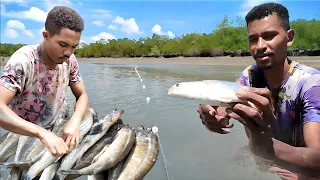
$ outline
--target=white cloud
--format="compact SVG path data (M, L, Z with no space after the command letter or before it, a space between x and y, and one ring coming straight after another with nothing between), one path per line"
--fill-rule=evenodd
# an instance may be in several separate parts
M161 26L157 24L153 26L152 31L154 34L163 35L169 36L169 38L172 38L176 36L170 31L166 32L162 32L161 27Z
M139 27L135 21L135 19L133 18L129 18L131 19L123 20L125 19L119 16L117 16L112 22L120 26L121 31L122 31L128 34L140 34L143 32L140 32Z
M12 18L23 19L28 19L33 20L39 22L45 22L45 21L47 14L47 13L40 9L36 7L31 7L29 10L25 11L6 11L5 5L1 4L1 16L12 17Z
M25 25L21 22L17 20L9 20L6 25L5 35L10 38L15 38L19 36L19 33L17 32L21 32L25 35L29 37L34 37L34 36L31 30L26 29Z
M110 18L112 17L111 13L112 13L111 11L100 9L96 9L95 8L94 13L92 16L96 18Z
M12 29L26 30L25 29L25 25L21 22L17 20L9 20L7 23L7 28Z
M8 27L5 31L5 35L9 38L17 38L19 35L17 31L13 29L8 29Z
M78 2L79 5L82 6L83 6L83 3L82 2Z
M101 33L95 36L93 36L90 38L94 41L98 41L101 39L107 40L106 41L111 39L115 39L115 36L109 33L105 32L101 32Z
M94 24L98 26L104 26L104 25L103 21L93 21L92 24Z
M239 13L240 16L245 17L247 14L254 6L269 2L278 2L282 0L272 0L274 1L268 0L246 0L242 6L241 6L243 10Z
M25 4L28 3L24 0L1 0L1 3L14 3L21 4Z
M117 26L115 25L110 24L108 27L108 29L112 30L116 30L117 28Z
M24 30L24 32L23 32L26 36L30 37L34 37L34 36L31 30Z

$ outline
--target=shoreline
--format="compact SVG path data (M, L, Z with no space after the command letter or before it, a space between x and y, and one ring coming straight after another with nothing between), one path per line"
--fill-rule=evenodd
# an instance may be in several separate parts
M166 64L187 65L206 65L229 66L247 66L255 63L254 59L251 56L239 57L221 56L223 57L185 57L163 58L77 58L79 62L90 62L99 63L122 64ZM311 67L320 68L320 56L297 56L293 57L289 56L289 59L299 62L299 63L311 66ZM8 62L9 57L1 57L0 60L1 66L3 66ZM3 59L4 58L4 62Z

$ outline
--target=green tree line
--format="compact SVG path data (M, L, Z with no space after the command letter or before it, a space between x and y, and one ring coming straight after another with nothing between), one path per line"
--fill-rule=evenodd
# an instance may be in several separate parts
M125 38L119 39L106 40L102 39L90 44L81 43L75 53L79 57L170 57L183 56L187 57L208 56L223 56L227 55L236 56L245 56L250 55L248 51L247 34L246 24L244 20L238 17L235 21L230 21L226 15L221 23L217 25L216 29L209 33L198 33L194 32L183 35L181 37L171 38L154 34L152 37L142 37L138 40ZM320 54L320 19L305 20L303 19L299 19L291 22L291 27L295 32L295 39L293 44L290 48L291 55L299 55ZM3 56L9 56L24 44L1 44L0 53Z

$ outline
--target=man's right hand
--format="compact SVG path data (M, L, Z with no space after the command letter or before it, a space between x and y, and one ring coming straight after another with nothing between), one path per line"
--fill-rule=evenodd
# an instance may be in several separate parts
M46 146L53 156L58 157L59 157L67 153L68 151L68 147L67 145L62 138L57 136L53 133L44 129L43 130L40 134L39 138L44 145Z
M201 105L201 103L198 107L197 111L199 114L200 118L207 129L214 132L222 134L226 134L230 133L230 129L235 125L233 124L229 124L229 122L230 116L229 118L227 111L226 113L226 108L222 107L214 107L210 105Z

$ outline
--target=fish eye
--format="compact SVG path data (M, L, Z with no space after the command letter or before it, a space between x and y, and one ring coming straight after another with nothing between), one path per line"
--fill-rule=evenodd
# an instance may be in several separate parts
M179 83L178 84L177 82L176 87L179 87Z

